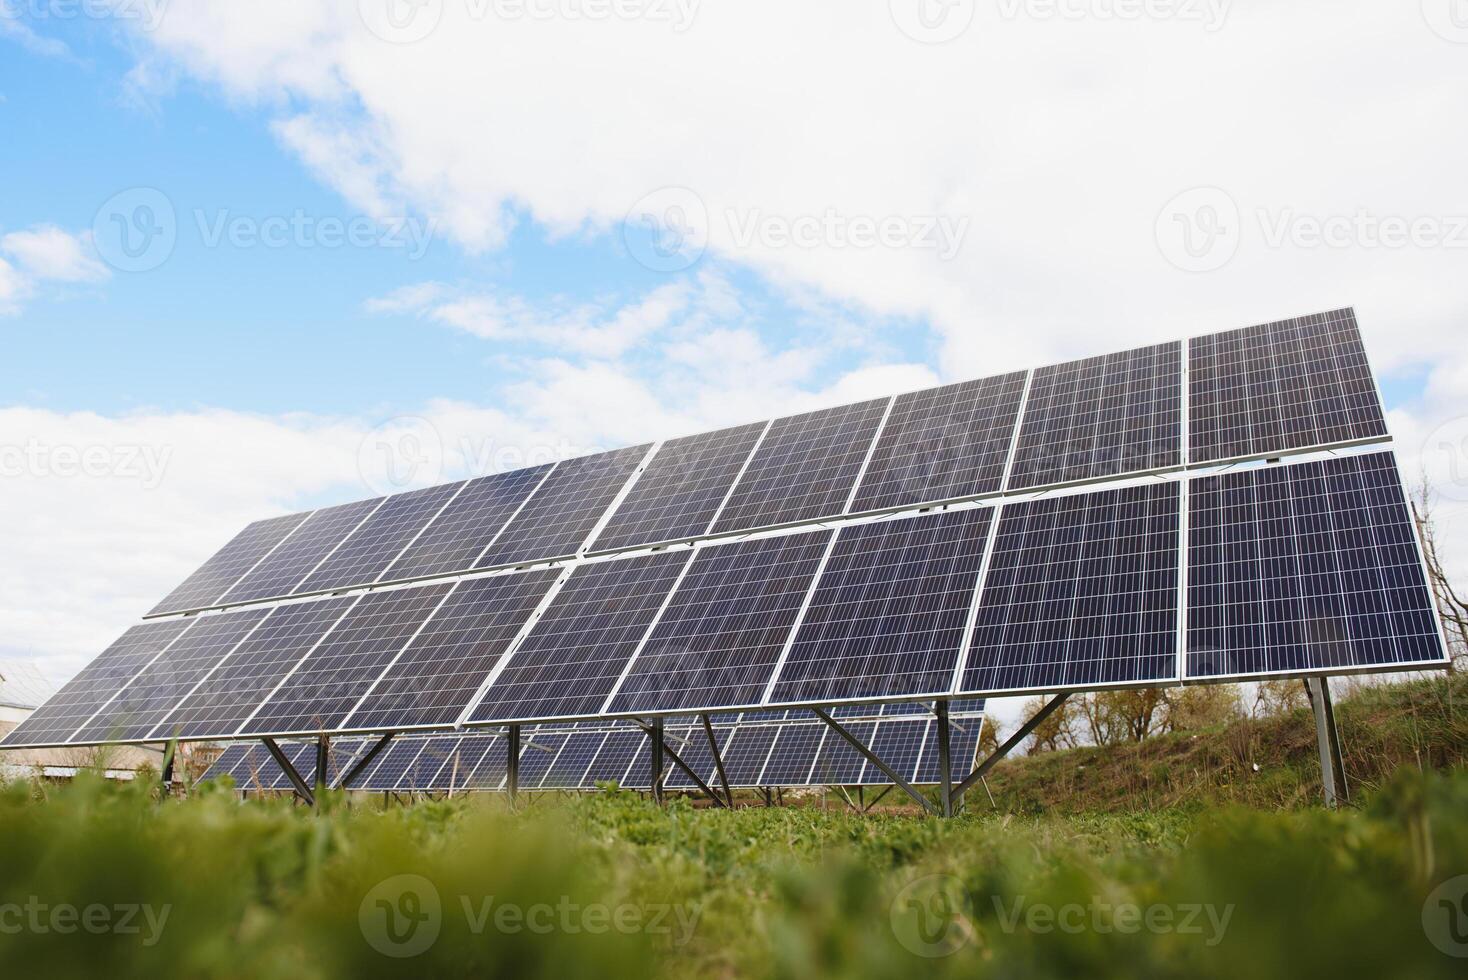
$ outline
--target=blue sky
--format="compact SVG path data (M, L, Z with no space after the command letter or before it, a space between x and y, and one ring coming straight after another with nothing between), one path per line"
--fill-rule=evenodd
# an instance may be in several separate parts
M1451 506L1468 498L1453 447L1464 426L1468 136L1456 125L1468 71L1468 37L1433 5L1316 0L1154 4L1148 17L1117 20L1103 3L957 3L937 33L910 17L918 0L629 2L625 18L589 19L564 2L543 19L518 18L499 6L431 0L413 37L386 36L369 3L117 0L109 17L61 17L53 0L0 3L0 453L0 508L9 529L0 569L0 657L34 659L56 678L74 670L251 518L390 490L370 447L408 430L440 450L416 482L679 433L1341 306L1356 305L1406 462L1435 472ZM128 271L113 213L132 220L161 201L172 214L173 250L145 271ZM246 234L297 218L363 226L369 243L324 248L319 224L276 247L211 237L227 223ZM646 216L687 220L682 252L650 254L679 228L648 232ZM90 451L110 463L84 474L55 463L55 450ZM426 248L385 246L381 234L402 227L426 236ZM1382 245L1379 228L1396 221L1421 230L1410 242ZM1450 505L1443 520L1468 554L1468 527Z

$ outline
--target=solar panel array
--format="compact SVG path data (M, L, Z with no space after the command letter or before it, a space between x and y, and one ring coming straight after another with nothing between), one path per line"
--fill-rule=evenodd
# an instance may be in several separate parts
M198 738L479 724L1021 692L1443 662L1445 656L1392 455L1341 457L1342 472L1295 460L1218 474L1183 474L1184 442L1194 462L1386 438L1353 315L1343 311L810 413L267 521L250 526L157 607L214 606L430 577L439 581L275 606L237 632L220 613L137 626L5 740L8 746L179 737ZM147 670L179 635L196 637ZM566 559L570 564L518 573L515 567ZM633 548L693 540L693 544L637 553Z
M748 722L740 718L712 726L727 778L735 788L890 784L891 779L818 721ZM499 731L472 731L442 735L400 735L348 783L348 789L405 793L455 793L505 790L508 746ZM528 728L522 733L519 788L523 790L592 790L607 782L642 790L651 787L648 735L629 726L570 727L550 724ZM919 785L940 782L935 722L925 713L848 723L845 727L903 777ZM206 781L230 774L239 790L290 792L291 782L260 743L230 744L200 779ZM717 766L702 725L676 719L664 731L665 742L705 783L718 788ZM953 716L950 746L953 779L959 780L973 768L982 721L981 712ZM330 743L332 775L348 770L377 740L346 736ZM316 743L282 742L281 747L309 784L314 781ZM692 791L698 787L681 768L668 760L663 782L668 789Z

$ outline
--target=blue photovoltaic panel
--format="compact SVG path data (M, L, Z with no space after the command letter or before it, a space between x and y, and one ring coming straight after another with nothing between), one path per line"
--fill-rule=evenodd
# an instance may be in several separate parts
M278 607L160 724L153 737L199 740L231 736L287 674L326 633L355 601L344 597L304 602Z
M352 789L384 791L393 790L410 766L428 745L429 739L405 739L399 738L390 743L367 768L350 783Z
M1189 487L1188 677L1285 674L1316 670L1444 663L1445 654L1394 455L1386 452L1283 466L1264 467L1196 479Z
M802 723L783 726L761 777L762 784L769 786L807 786L816 755L827 735L827 726L822 723Z
M0 745L12 747L63 743L118 691L192 624L194 620L170 620L143 624L132 627L5 737Z
M1285 451L1385 437L1387 432L1376 385L1372 377L1353 310L1343 310L1261 325L1193 339L1189 347L1189 428L1190 458L1194 462L1265 456Z
M695 551L696 557L612 702L612 712L669 712L758 705L833 532L817 531L708 547Z
M743 786L760 785L759 780L780 728L772 725L740 726L727 742L721 746L725 772L731 784Z
M262 744L250 743L246 756L231 772L238 789L248 792L257 792L271 790L277 783L287 781L283 771Z
M308 517L310 511L253 522L204 563L149 612L149 616L204 608L216 603L229 588Z
M444 765L443 781L447 789L457 792L481 787L476 784L475 773L483 764L486 756L493 750L503 756L505 743L496 737L480 734L466 735L460 740L454 756Z
M950 731L950 777L955 783L967 777L974 768L982 724L988 723L979 719L966 719L961 721L955 720ZM921 785L933 785L941 782L941 770L937 738L937 723L930 723L927 728L919 765L914 782Z
M912 717L908 719L881 721L867 747L902 778L911 781L915 776L929 723ZM892 780L878 768L869 762L863 773L862 782L868 784L887 784ZM954 744L956 732L950 731L950 748Z
M234 768L242 763L252 747L250 743L236 743L226 747L199 778L200 783L217 779L226 775L231 775Z
M298 593L309 593L374 582L459 490L463 484L455 483L403 493L389 497L313 572L294 591Z
M683 726L666 728L665 733L665 742L706 784L716 785L715 763L704 731L701 725L687 727ZM683 769L669 760L669 772L664 784L670 788L693 789L697 786ZM720 741L721 753L730 733L716 729L715 734Z
M499 789L503 787L506 779L508 756L508 748L506 740L501 736L496 736L474 770L464 788L471 791Z
M544 789L573 789L581 786L583 778L593 759L608 735L606 731L572 732L553 763L537 787Z
M816 702L947 693L952 685L968 614L973 602L993 509L982 507L842 528L773 690L770 703Z
M364 520L378 507L383 498L375 498L314 511L293 533L220 598L222 603L236 603L290 595L305 577Z
M570 734L566 732L533 731L522 736L521 755L518 777L520 788L534 788L538 786L556 760Z
M693 551L684 550L581 565L575 569L470 715L475 722L597 715Z
M423 749L405 769L403 774L393 789L401 792L426 791L435 788L435 779L451 756L460 736L439 736L426 739Z
M1098 479L1138 471L1176 466L1181 464L1181 344L1171 343L1040 368L1033 372L1008 486L1012 489Z
M774 420L711 532L721 533L794 523L842 514L890 401L884 398L871 401Z
M265 617L267 609L253 609L199 618L191 629L172 644L113 698L76 736L77 741L143 741L185 696Z
M896 399L851 508L853 513L896 508L999 492L1024 389L1025 372L1014 373L905 394Z
M558 464L500 535L476 562L475 567L485 568L567 557L577 553L648 453L651 444L637 446L570 460Z
M555 568L466 580L447 599L343 725L348 729L381 730L455 723L561 573Z
M609 551L697 537L705 534L767 424L761 422L668 441L663 445L591 547L592 551Z
M329 732L337 729L393 659L453 587L455 583L441 583L413 588L366 593L240 731L244 734Z
M809 777L813 785L853 785L861 782L863 772L867 764L865 757L835 732L831 731L822 744ZM875 733L876 724L872 722L842 723L846 731L864 745L869 745Z
M624 785L630 785L625 781L629 770L635 762L644 760L643 750L647 742L647 736L635 732L613 731L600 749L585 777L586 785L591 786L601 783L614 782Z
M961 690L976 693L1074 688L1125 683L1165 682L1176 678L1180 496L1177 482L1159 482L1089 493L1044 497L1003 506Z
M381 580L387 582L456 572L472 568L479 557L550 470L551 464L538 466L471 480L415 541L411 543L384 573Z

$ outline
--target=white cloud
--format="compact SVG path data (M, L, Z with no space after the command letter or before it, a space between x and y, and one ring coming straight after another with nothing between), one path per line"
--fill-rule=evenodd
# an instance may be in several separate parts
M41 36L24 23L0 10L0 38L6 39L18 44L32 53L48 57L67 59L73 58L72 53L66 44L58 40Z
M0 257L0 316L11 315L19 311L21 300L28 294L29 286L23 276L11 265Z
M89 232L73 234L53 225L36 225L28 229L9 233L0 238L0 249L18 262L32 279L65 282L94 282L109 279L110 272L95 255Z

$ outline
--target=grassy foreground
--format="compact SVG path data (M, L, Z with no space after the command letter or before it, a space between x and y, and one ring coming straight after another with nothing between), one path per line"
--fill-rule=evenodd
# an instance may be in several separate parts
M1404 772L1348 811L1172 808L1151 813L1026 816L975 813L947 822L895 814L866 816L814 808L707 810L676 802L662 811L630 794L614 793L510 813L495 799L382 809L340 805L320 815L279 801L241 804L228 793L205 790L186 801L156 802L145 787L116 787L88 779L62 789L17 784L0 789L0 975L19 977L347 977L812 976L1296 977L1306 975L1462 977L1463 962L1433 944L1468 954L1468 935L1455 947L1449 903L1467 892L1468 836L1468 773Z

